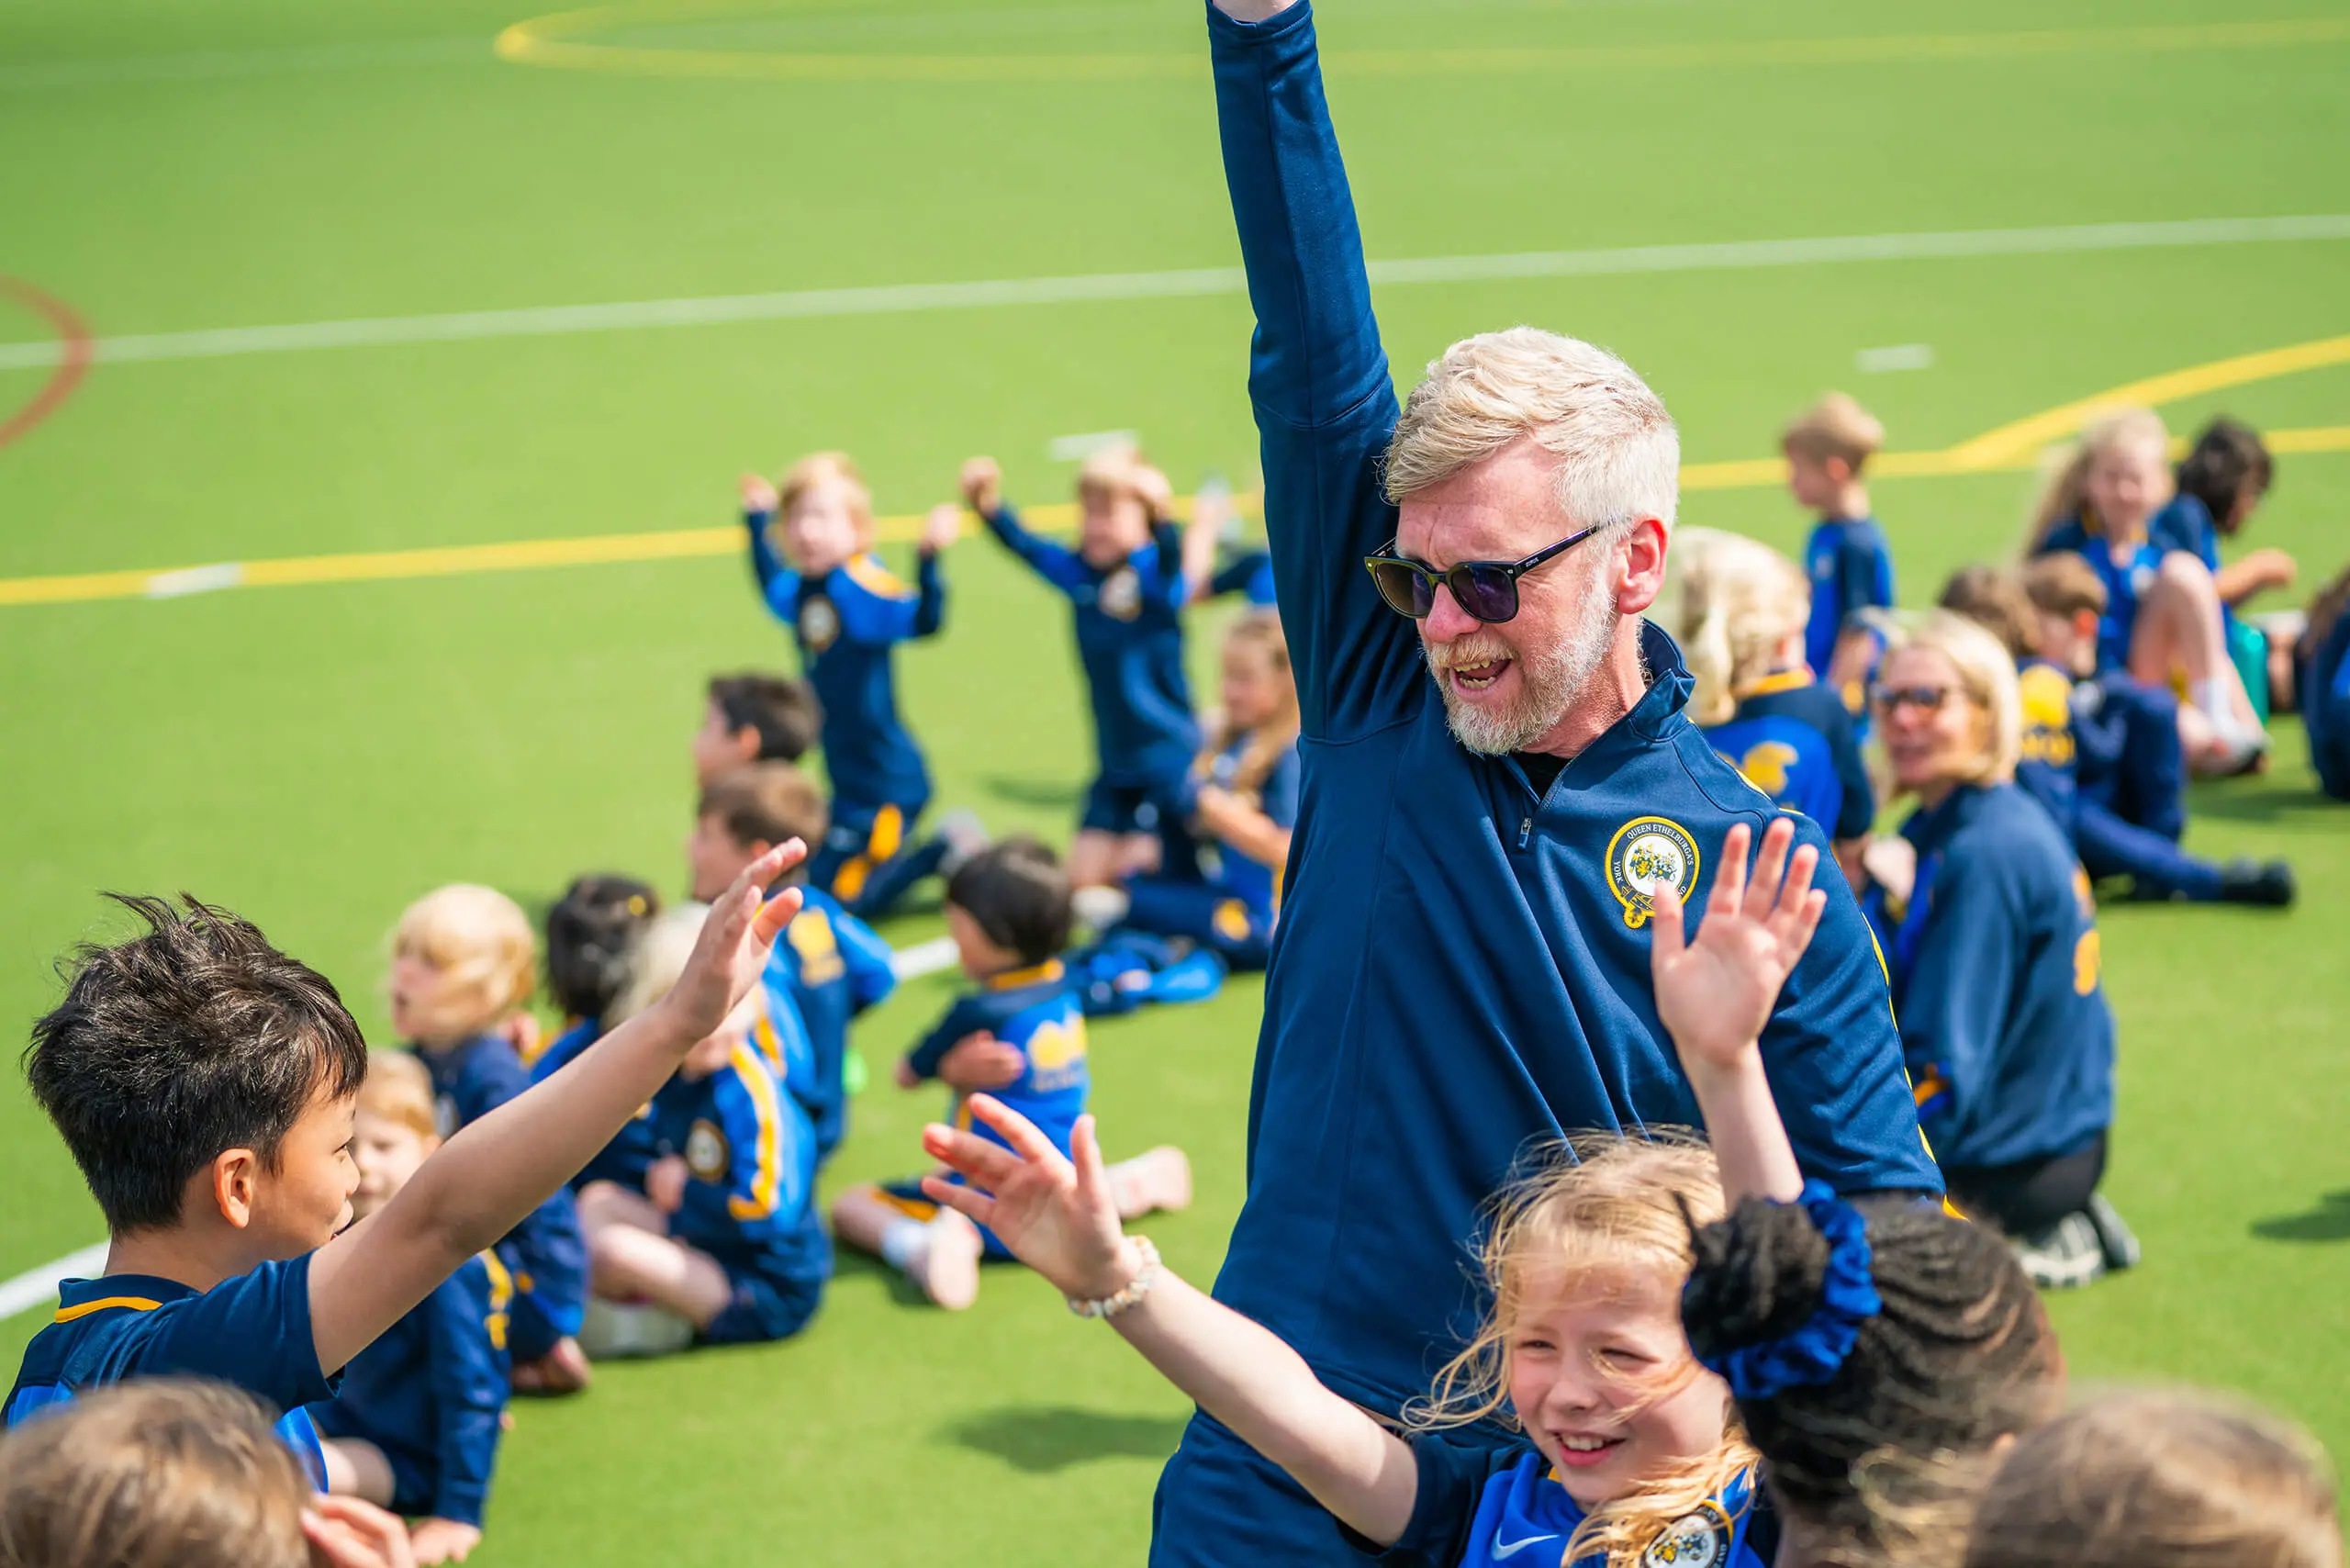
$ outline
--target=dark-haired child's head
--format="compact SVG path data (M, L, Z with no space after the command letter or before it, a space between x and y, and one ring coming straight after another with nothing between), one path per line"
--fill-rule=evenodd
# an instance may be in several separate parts
M1067 946L1071 926L1070 884L1054 851L1031 836L1014 835L996 842L964 863L947 881L946 917L966 974L975 980L1046 962Z
M1789 1563L1954 1563L1976 1489L2003 1443L2051 1417L2062 1401L2063 1368L2053 1335L2031 1283L1998 1235L1919 1201L1888 1197L1850 1206L1816 1183L1799 1204L1751 1200L1695 1235L1695 1260L1683 1300L1684 1325L1698 1359L1727 1377L1786 1526Z
M258 1402L226 1384L154 1378L104 1388L15 1428L0 1442L0 1562L11 1568L306 1568L313 1562L301 1520L312 1486Z
M765 762L733 770L705 783L698 800L695 829L686 846L692 898L704 902L715 901L749 865L776 846L796 837L812 848L822 841L828 824L828 809L822 791L808 775L790 763ZM805 873L795 869L785 880L793 880Z
M398 1036L427 1049L444 1049L495 1029L525 1003L536 985L536 934L521 907L502 892L483 885L460 883L438 888L407 907L394 931L387 998L392 1025Z
M110 895L147 924L147 932L112 946L85 944L68 959L65 997L35 1024L24 1064L33 1095L60 1130L116 1236L197 1226L213 1232L227 1273L317 1249L346 1222L357 1176L350 1154L353 1099L366 1074L366 1046L331 983L276 948L249 922L184 895L179 907L159 898Z
M703 722L693 736L691 747L698 785L705 785L722 773L751 764L768 761L795 762L816 744L822 722L821 706L807 681L754 672L712 677L709 682Z
M592 874L576 879L546 913L544 969L548 996L569 1018L600 1017L627 980L630 947L661 910L657 892L648 884L626 876Z
M1965 1568L2340 1568L2343 1557L2336 1494L2322 1451L2306 1433L2255 1410L2205 1396L2131 1391L2100 1397L2023 1436L2008 1453L1982 1498L1965 1557Z
M2177 489L2203 502L2221 532L2232 535L2241 530L2274 482L2274 460L2256 431L2243 422L2222 416L2205 428L2176 471Z

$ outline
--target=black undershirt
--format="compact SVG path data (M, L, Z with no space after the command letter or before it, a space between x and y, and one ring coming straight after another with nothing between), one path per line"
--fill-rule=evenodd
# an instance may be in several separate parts
M1567 764L1569 759L1548 754L1520 752L1513 754L1533 786L1539 798L1546 796L1552 784Z

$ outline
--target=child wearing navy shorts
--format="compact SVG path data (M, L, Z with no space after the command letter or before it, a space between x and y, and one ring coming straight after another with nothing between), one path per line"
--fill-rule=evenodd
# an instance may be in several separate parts
M309 1407L322 1439L329 1492L357 1496L418 1520L409 1536L419 1563L462 1560L479 1541L509 1391L508 1316L514 1291L511 1276L493 1249L475 1256L349 1364L335 1399ZM363 1221L386 1204L439 1147L432 1082L423 1065L404 1052L372 1052L352 1125L360 1183L352 1202L355 1218Z
M1002 495L1001 472L992 458L973 458L961 472L962 494L993 536L1071 603L1078 654L1087 683L1098 756L1069 858L1069 879L1078 888L1109 885L1157 864L1163 836L1181 834L1185 777L1201 743L1185 668L1181 610L1190 596L1181 539L1169 517L1171 498L1166 479L1130 448L1113 448L1089 456L1079 475L1080 538L1074 550L1029 532Z
M1064 1149L1090 1092L1086 1021L1077 991L1060 959L1071 925L1069 879L1050 850L1031 838L1013 837L988 847L961 868L949 881L946 916L964 972L979 988L960 998L898 1066L897 1081L904 1089L939 1079L957 1091L949 1116L958 1126L971 1126L964 1102L970 1092L983 1089L1022 1110ZM833 1227L842 1242L875 1255L911 1276L939 1306L959 1311L976 1300L980 1260L1011 1256L993 1237L924 1195L919 1179L850 1188L832 1206ZM1128 1216L1187 1206L1192 1188L1189 1161L1180 1149L1162 1146L1110 1169L1117 1206Z
M528 917L509 898L483 885L454 884L434 890L405 911L394 933L389 997L392 1025L430 1070L438 1099L440 1133L447 1137L524 1092L532 1081L509 1030L535 986L536 940ZM587 1295L587 1258L572 1198L567 1189L552 1196L501 1245L517 1290L510 1314L509 1350L531 1392L574 1393L587 1384L588 1368L575 1341Z

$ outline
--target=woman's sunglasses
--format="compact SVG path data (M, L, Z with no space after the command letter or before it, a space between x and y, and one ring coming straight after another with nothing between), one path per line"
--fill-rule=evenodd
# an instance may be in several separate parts
M1956 693L1953 688L1924 686L1894 688L1878 686L1871 692L1872 701L1877 710L1889 715L1906 705L1928 713L1938 712Z
M1518 577L1600 532L1604 524L1591 526L1516 562L1478 561L1458 563L1441 570L1395 554L1393 539L1379 554L1365 558L1365 564L1385 604L1399 613L1416 620L1432 613L1438 586L1448 588L1462 610L1479 622L1494 623L1510 622L1520 610Z

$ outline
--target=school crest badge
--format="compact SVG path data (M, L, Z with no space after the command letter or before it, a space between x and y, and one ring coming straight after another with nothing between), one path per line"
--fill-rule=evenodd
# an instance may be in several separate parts
M1141 604L1141 588L1138 575L1131 566L1124 566L1102 580L1097 591L1097 602L1103 613L1118 621L1132 621L1139 614Z
M1643 1568L1717 1568L1728 1558L1731 1534L1729 1517L1715 1504L1707 1502L1696 1511L1673 1522L1659 1534L1643 1554Z
M1635 931L1646 924L1654 910L1653 892L1661 886L1671 885L1684 902L1696 882L1700 857L1696 842L1682 825L1662 817L1646 816L1631 820L1619 828L1609 844L1606 858L1606 873L1611 891L1622 906L1626 925Z
M800 640L811 653L822 654L837 640L841 628L839 612L828 598L818 596L804 600L798 610L798 623Z
M716 1124L707 1119L697 1119L692 1125L686 1142L684 1153L688 1170L696 1179L708 1182L722 1182L728 1168L730 1149L723 1133Z

